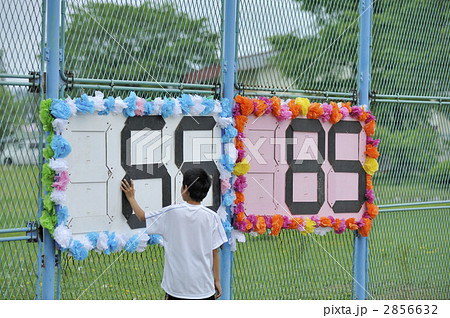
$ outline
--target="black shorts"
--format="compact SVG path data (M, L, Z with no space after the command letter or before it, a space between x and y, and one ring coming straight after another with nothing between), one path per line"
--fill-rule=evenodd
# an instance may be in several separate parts
M166 293L165 295L165 299L168 300L215 300L215 294L212 295L212 296L205 298L196 299L192 299L180 298L172 296Z

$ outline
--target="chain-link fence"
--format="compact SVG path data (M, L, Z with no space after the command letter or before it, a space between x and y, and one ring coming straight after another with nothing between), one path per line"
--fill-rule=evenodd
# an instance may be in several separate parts
M376 200L381 210L374 222L369 238L367 299L449 299L450 288L448 240L450 169L450 33L448 21L450 2L436 0L414 1L374 0L372 19L371 86L371 109L377 118L376 138L380 138L380 169L374 177ZM224 1L185 0L181 1L113 1L62 1L61 64L62 96L77 96L99 90L109 95L124 96L133 90L146 97L179 94L183 92L199 94L217 94L223 84ZM236 54L236 92L248 96L308 97L312 101L358 101L359 66L359 1L240 0L238 4ZM37 220L40 191L38 146L41 132L37 123L37 108L43 93L41 40L45 27L42 23L43 1L33 1L33 6L10 0L0 3L0 106L1 140L0 240L0 286L3 299L35 299L40 271L38 243L27 243L30 234L28 223ZM352 299L354 234L306 236L283 229L278 237L246 235L246 243L240 243L233 257L232 295L235 299ZM61 254L58 296L62 299L163 299L161 285L163 258L163 247L151 246L143 253L104 255L93 253L84 261L74 261L70 255ZM15 242L10 240L21 235L26 238Z
M6 1L0 2L0 154L0 294L2 299L36 299L39 272L38 261L39 248L35 233L40 193L39 162L41 132L37 118L40 99L39 87L31 84L32 79L39 77L41 65L42 6L40 1Z

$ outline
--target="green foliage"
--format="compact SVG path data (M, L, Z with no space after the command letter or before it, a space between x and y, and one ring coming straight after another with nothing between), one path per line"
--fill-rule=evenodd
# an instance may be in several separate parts
M379 159L380 169L380 173L392 172L392 178L397 181L401 181L405 179L414 177L420 174L426 173L431 167L437 163L440 151L438 140L439 136L434 130L426 125L422 127L418 127L400 131L387 128L382 126L377 128L376 137L382 139L378 149L381 155Z
M448 77L445 71L450 63L450 36L448 20L450 16L450 2L433 0L411 1L379 0L374 3L373 13L372 64L372 89L378 93L391 94L439 96L448 91ZM304 1L297 0L301 5L302 9L312 14L315 21L308 36L299 36L293 33L271 37L268 41L279 55L273 59L287 77L297 79L294 86L300 89L323 90L349 90L355 88L357 84L358 23L359 12L358 1L338 1L326 0ZM342 75L347 72L351 68L351 79Z
M311 90L327 90L331 91L346 90L353 88L357 71L358 33L358 3L356 2L326 0L328 1L299 1L302 9L311 13L313 22L307 23L309 30L301 32L308 35L299 36L297 30L290 34L278 35L268 38L268 42L277 53L271 60L287 78L296 79L291 88L295 88Z
M217 52L220 47L219 35L210 31L206 24L206 19L193 19L170 4L152 5L145 1L142 5L120 5L109 3L93 3L80 7L74 7L70 16L65 35L67 45L66 50L66 69L73 71L76 77L150 81L169 81L178 82L182 80L183 76L194 70L218 61Z
M450 160L448 160L439 163L429 170L429 175L432 181L436 184L441 184L446 186L450 186Z

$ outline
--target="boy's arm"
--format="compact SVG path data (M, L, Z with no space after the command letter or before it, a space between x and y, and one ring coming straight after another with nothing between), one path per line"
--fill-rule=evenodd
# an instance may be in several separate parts
M222 292L220 281L220 260L219 253L218 249L214 249L213 252L213 267L214 283L216 291L216 293L215 297L218 298L221 296Z
M140 221L144 222L145 220L145 214L144 210L141 209L137 202L135 198L135 192L133 180L131 178L130 181L131 185L129 184L127 180L124 179L121 184L121 188L122 190L125 194L133 210Z

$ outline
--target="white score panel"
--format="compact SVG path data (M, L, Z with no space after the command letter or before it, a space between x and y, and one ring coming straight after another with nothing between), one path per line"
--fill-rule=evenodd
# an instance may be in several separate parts
M123 179L133 179L136 190L136 199L145 211L153 211L174 203L182 203L181 190L183 172L192 167L203 167L213 178L213 186L202 204L216 209L220 204L220 181L216 165L221 153L221 131L212 116L197 116L173 117L164 119L160 116L128 117L111 114L107 116L80 115L71 118L63 136L71 144L72 152L66 159L68 163L70 180L66 194L69 213L68 227L72 230L74 237L95 231L129 232L133 233L146 226L136 218L120 188L120 184Z

